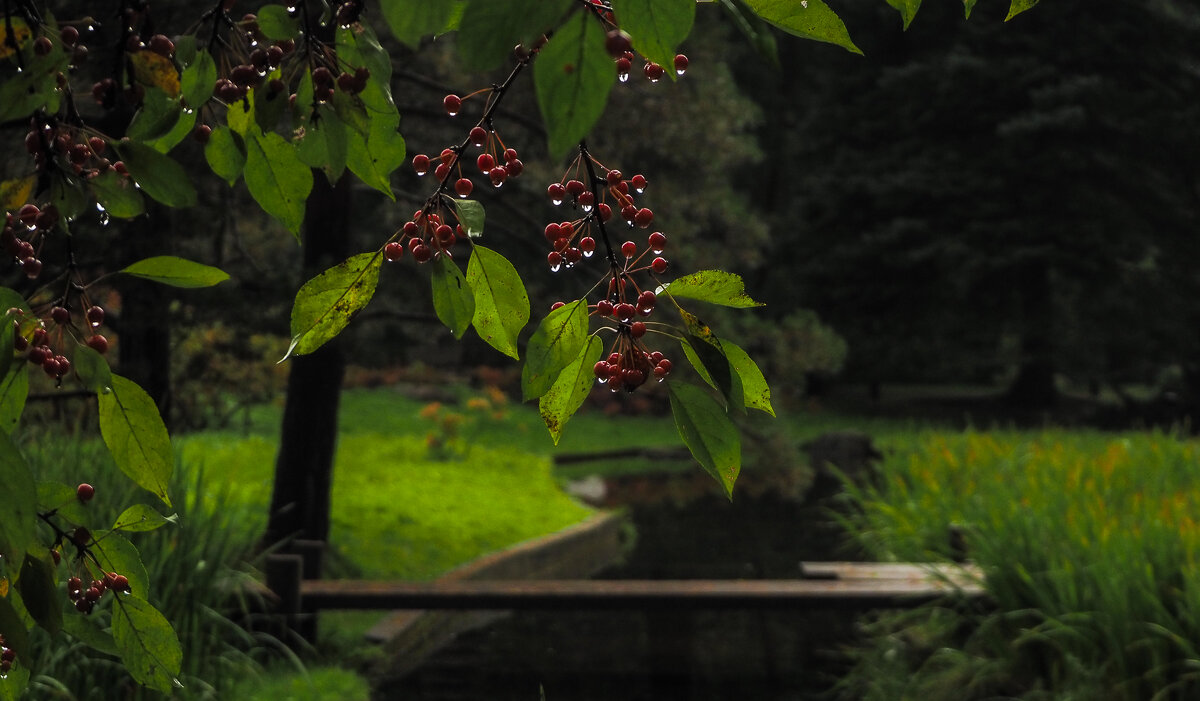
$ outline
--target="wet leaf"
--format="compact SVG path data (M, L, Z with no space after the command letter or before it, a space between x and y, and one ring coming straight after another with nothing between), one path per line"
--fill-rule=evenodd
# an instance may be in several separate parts
M291 315L292 342L283 359L293 354L306 354L312 352L341 332L373 296L377 285L383 258L381 252L369 252L354 256L314 277L303 285L297 293Z
M922 0L887 0L888 4L900 12L903 23L903 28L907 30L920 7Z
M137 548L123 536L113 531L102 531L93 531L94 544L91 548L104 572L124 575L128 579L132 596L140 598L146 598L150 579Z
M98 651L115 656L119 654L111 634L103 630L93 621L92 617L77 615L64 617L63 630L90 647Z
M272 132L255 135L246 140L247 157L244 172L245 182L250 193L265 211L280 222L299 239L299 233L304 217L305 204L312 187L312 171L296 155L294 147L277 134Z
M719 270L706 270L683 276L658 288L658 294L665 292L673 298L688 298L729 307L743 308L765 306L746 295L743 279L735 274Z
M533 69L537 100L546 125L550 155L558 159L588 134L603 112L616 77L613 62L605 47L605 32L601 24L581 12L565 23L541 51Z
M514 359L519 359L517 336L528 321L530 314L529 300L522 282L516 270L506 258L492 250L476 245L468 262L467 281L475 297L475 308L473 324L480 337L494 348Z
M52 565L44 560L27 553L19 577L16 582L16 586L26 610L38 624L42 628L52 635L56 634L62 627L62 606Z
M269 4L261 7L257 14L257 20L260 31L268 38L274 40L284 40L297 38L299 34L299 22L289 14L286 7L276 4Z
M0 536L0 552L10 564L23 562L26 553L36 542L36 485L24 458L7 433L0 432L0 484L4 485L0 492Z
M148 196L161 203L171 207L189 207L195 205L197 198L197 193L185 169L174 159L136 141L120 142L116 147L131 176Z
M110 216L120 218L132 218L145 212L145 202L141 193L134 185L133 181L113 171L104 173L87 181L87 186L98 205L102 207Z
M29 197L36 182L36 175L23 178L8 180L0 182L0 209L7 210L16 210L29 201Z
M7 436L16 428L24 409L29 388L28 363L14 363L0 381L0 431Z
M745 4L763 19L786 32L800 37L837 45L854 53L862 54L861 50L853 43L843 22L832 9L821 0L745 0Z
M1031 9L1038 4L1039 0L1012 0L1008 14L1005 19L1005 21L1009 21L1019 14L1027 10ZM970 10L968 7L968 14Z
M142 105L134 115L127 131L129 138L143 142L157 139L169 133L179 120L182 113L182 105L160 88L152 87L146 90Z
M482 203L472 200L455 199L453 202L459 222L469 238L474 239L481 237L484 231L485 213Z
M115 521L112 527L114 531L121 530L133 532L143 532L155 530L170 523L175 523L176 518L164 516L148 505L142 504L136 504L127 508Z
M665 73L674 81L676 75L673 62L677 47L689 34L693 25L696 7L694 0L613 0L612 6L619 26L630 35L635 50L666 69Z
M561 371L576 358L588 337L588 310L586 300L580 299L552 311L541 322L526 346L526 360L522 373L522 391L524 401L541 397L552 387Z
M456 46L465 66L472 71L485 71L496 67L511 55L514 45L520 43L527 46L544 33L555 28L571 8L572 0L488 0L469 2L459 24ZM600 22L592 20L588 23L600 26ZM613 73L609 59L609 74ZM581 11L576 18L584 16Z
M102 437L119 468L138 485L153 493L169 507L171 503L167 491L174 464L174 456L166 428L153 401L139 385L114 373L111 377L111 391L99 395L99 421Z
M596 336L591 336L575 358L561 371L553 385L539 400L539 412L557 446L568 421L583 403L589 394L595 379L593 367L599 361L604 349L602 340Z
M396 38L410 48L416 49L423 37L441 34L456 28L467 3L463 0L441 0L437 3L426 0L386 0L380 4L386 21Z
M434 260L431 280L434 306L438 318L449 328L456 339L461 339L466 330L470 327L474 314L475 298L463 274L455 262L447 256L439 256Z
M348 138L346 126L328 105L320 105L317 118L308 121L302 138L296 142L296 153L298 158L310 167L322 169L331 184L335 183L345 170L348 156Z
M736 427L728 417L723 407L704 390L697 386L668 381L668 391L672 411L679 434L697 462L722 486L728 498L732 500L733 488L740 471L741 452L740 435Z
M71 523L80 524L87 520L88 510L86 506L79 501L76 488L60 482L39 482L36 487L38 508L45 511L53 510Z
M119 272L179 288L199 288L212 286L229 279L229 275L217 268L173 256L156 256L135 262Z
M367 138L364 140L362 136L352 131L348 134L347 165L362 181L394 200L389 176L405 161L405 141L397 130L399 119L398 115L391 115L379 113L370 113Z
M55 50L44 56L40 56L32 52L26 52L24 56L27 63L20 73L7 75L0 82L0 122L8 122L14 120L27 118L36 110L44 108L51 113L57 112L61 99L61 94L57 87L56 76L60 73L68 70L69 53Z
M194 110L198 110L210 99L218 75L215 61L212 56L207 50L202 49L197 52L195 57L184 70L181 76L181 92L184 102Z
M173 692L182 662L182 654L178 638L173 628L163 615L146 601L135 596L123 596L114 602L112 621L113 638L122 660L133 678L138 682L148 687L167 694Z
M205 147L205 157L212 171L232 186L242 174L246 160L245 150L241 136L224 125L217 125L213 130Z
M132 67L135 80L144 85L159 88L171 98L179 97L181 90L180 74L172 59L149 50L144 49L127 54L128 59Z
M771 402L771 392L763 373L754 361L741 347L726 339L720 339L721 347L732 369L739 379L743 395L744 407L758 409L775 417L775 413Z
M6 641L6 646L13 649L21 663L26 666L30 664L32 657L32 651L30 647L28 632L20 616L9 599L7 591L0 598L0 635L3 635Z
M24 54L30 48L29 43L33 32L22 18L9 13L6 18L0 17L0 59L13 56L15 52L14 45ZM12 30L11 39L9 32L10 25Z
M90 347L82 344L76 346L73 356L73 366L80 382L91 392L102 393L111 387L111 371L107 361L102 355Z

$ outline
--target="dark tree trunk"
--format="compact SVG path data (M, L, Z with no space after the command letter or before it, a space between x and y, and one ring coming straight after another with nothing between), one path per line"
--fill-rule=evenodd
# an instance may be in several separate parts
M121 295L121 313L114 328L119 333L118 354L118 372L140 385L155 402L165 422L170 422L170 337L171 333L170 292L164 285L130 276L119 276L118 289ZM171 212L163 207L151 204L146 215L124 222L121 239L124 250L137 253L130 261L166 253L162 243L168 239L161 233L170 229Z
M1021 362L1016 376L1008 390L1007 397L1010 403L1019 408L1030 409L1050 408L1057 403L1058 395L1055 383L1055 372L1054 318L1050 271L1048 266L1035 264L1021 271L1016 278L1020 300L1021 324Z
M273 490L264 542L268 546L294 539L325 541L328 537L332 469L336 442L339 399L345 364L343 345L340 338L334 338L312 354L292 357L277 460ZM307 201L303 249L304 276L306 280L347 258L349 254L349 229L350 193L346 177L331 187L323 173L315 170L313 189Z

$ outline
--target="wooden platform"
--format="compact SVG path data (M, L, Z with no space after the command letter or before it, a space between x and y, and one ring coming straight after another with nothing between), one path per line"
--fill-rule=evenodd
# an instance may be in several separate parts
M300 597L303 610L347 609L564 610L647 609L740 609L833 607L855 609L910 607L949 596L982 597L984 593L979 570L955 565L923 565L899 563L802 563L803 580L607 580L571 579L509 580L442 580L431 582L340 580L311 580L300 583Z

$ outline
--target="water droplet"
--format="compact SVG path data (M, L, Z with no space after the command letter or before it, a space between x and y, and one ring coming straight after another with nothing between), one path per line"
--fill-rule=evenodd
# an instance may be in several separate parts
M664 248L652 248L653 253L656 255L663 253Z
M459 193L458 196L461 199L467 199L468 195L469 194L463 194Z
M676 72L677 76L681 76L685 75L686 69L678 69L674 72Z
M552 203L554 206L558 206L562 204L564 200L555 198L556 199L552 199Z
M655 83L659 82L659 78L655 78L651 77L653 78L649 78L649 82L654 83Z
M582 252L585 258L589 258L593 256L594 251L590 250L586 250Z
M295 14L297 10L296 6L292 5L286 6L286 10L288 14Z
M584 213L590 213L593 209L593 205L588 204L584 204L580 206L582 207L581 208Z
M637 187L639 188L635 188L635 192L638 194L643 194L645 190L645 187Z
M192 108L188 107L183 110L184 115L185 114L194 114L194 110Z
M806 9L808 8L808 0L801 0L801 6Z
M560 264L555 264L550 266L551 272L557 272L561 269L562 265Z
M110 222L110 215L106 212L102 212L99 216L99 223L103 226L108 226Z
M618 74L618 78L620 82L625 83L629 80L629 74L630 73L627 72Z
M607 375L603 377L598 377L596 381L600 384L606 384L608 381Z

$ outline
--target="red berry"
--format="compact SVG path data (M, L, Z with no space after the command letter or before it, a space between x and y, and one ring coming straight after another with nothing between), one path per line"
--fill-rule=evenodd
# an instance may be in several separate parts
M103 323L105 315L103 308L93 305L86 312L86 318L92 326L98 326Z
M652 82L656 82L664 76L665 71L661 65L651 62L647 62L644 67L644 75Z
M476 126L469 131L469 139L472 144L479 147L483 147L487 143L489 134L487 130L480 126Z
M653 212L647 208L642 208L636 211L634 219L634 223L641 228L646 228L653 222Z
M426 263L432 258L433 252L432 248L426 245L420 245L412 250L413 258L419 263Z
M53 49L53 45L50 39L44 36L38 38L33 45L34 53L40 56L47 56Z
M83 593L83 599L90 603L94 603L100 599L102 595L102 591L95 587L90 587Z
M71 535L71 539L74 544L80 547L85 547L91 539L90 531L87 528L80 526L73 531Z
M606 180L609 186L612 187L617 186L622 181L623 177L621 171L614 169L610 169L606 175Z
M202 144L206 144L210 138L212 129L208 124L200 124L195 127L192 134L195 140Z
M674 67L677 74L681 76L683 75L688 67L689 63L687 56L682 54L677 54L674 58Z
M40 210L35 204L25 204L18 210L17 215L21 222L28 227L34 226Z
M634 306L628 303L623 302L615 306L614 311L615 314L618 319L623 322L628 322L633 317L636 312Z
M523 171L524 166L522 161L518 158L507 161L505 168L506 167L508 169L510 177L518 177Z
M579 240L578 245L579 249L586 255L590 256L595 250L596 244L595 239L589 236L585 236Z
M601 203L597 206L597 210L599 217L602 222L606 222L610 220L612 216L612 208L606 203Z
M551 269L557 271L561 266L563 262L563 255L556 251L551 251L547 257L547 262Z
M623 82L628 79L628 75L632 67L632 61L624 57L615 59L615 65L618 75Z
M638 321L632 323L630 327L631 335L634 338L641 338L646 332L646 326L644 322Z
M659 254L665 249L667 238L662 232L654 232L648 236L648 244L654 253Z
M51 309L51 317L57 324L64 325L70 323L70 312L65 308L60 306L56 306Z
M554 311L566 305L561 301L557 301L550 306L550 311Z
M462 100L458 95L450 94L443 99L443 105L447 113L451 116L455 116L461 110L462 104Z
M146 46L155 53L168 58L174 53L175 47L172 41L164 35L160 34L153 35Z
M439 163L435 170L435 176L438 181L444 181L449 174L451 168L445 163Z
M668 262L663 257L656 257L651 264L651 268L655 273L660 274L665 273L668 267Z
M81 613L86 615L91 613L92 609L94 608L94 604L81 597L75 601L75 608Z
M590 191L583 191L578 197L578 203L585 211L589 211L594 204L594 194Z
M68 592L79 592L82 588L82 582L81 578L77 577L72 577L68 579L67 588Z
M602 316L608 316L612 314L614 308L612 303L607 300L600 300L596 305L596 312Z
M605 47L611 57L617 58L621 57L626 52L632 48L630 38L628 34L618 29L613 29L606 34Z
M384 250L385 259L393 262L402 258L404 253L404 248L401 243L394 241L385 245Z
M518 160L518 155L516 150L512 148L507 148L503 154L506 163L510 163L514 161Z
M445 148L440 154L440 162L448 166L453 164L457 157L457 156L454 150L450 148Z
M74 47L78 41L79 37L79 33L78 29L72 26L65 26L60 33L60 37L65 45L69 47Z
M422 176L428 172L430 161L429 157L424 154L417 154L412 160L412 164L417 175Z
M489 172L490 179L494 187L498 187L502 186L508 176L508 169L504 166L497 166Z
M548 242L553 243L562 237L562 231L560 225L556 223L551 223L546 225L544 231L544 235Z
M495 161L492 155L484 152L477 157L477 166L480 171L485 174L488 174L496 165Z
M627 241L622 244L621 249L622 254L628 259L635 257L637 250L637 244L631 241Z
M566 196L566 191L564 186L559 183L553 183L547 187L547 194L551 199L553 204L558 205L562 203Z
M637 307L644 309L652 309L656 303L656 296L654 292L650 290L644 290L639 296L637 302Z
M98 334L94 334L87 339L86 344L98 353L105 354L109 348L109 343L105 336Z
M642 174L635 174L630 180L630 182L636 191L640 194L647 186L647 180Z
M467 198L471 193L473 188L473 184L471 180L467 178L459 178L455 184L455 190L460 198Z
M40 260L31 257L24 260L22 267L27 278L34 279L40 275L43 266Z
M565 187L567 194L577 198L586 189L583 183L578 180L572 179L566 183Z
M603 360L595 362L593 370L595 376L603 381L607 380L609 373L609 368L608 363Z
M118 592L128 593L131 589L128 579L125 575L117 574L113 576L111 585L108 586L110 590Z
M634 204L628 204L622 207L621 212L622 217L631 225L632 225L635 219L638 209Z

